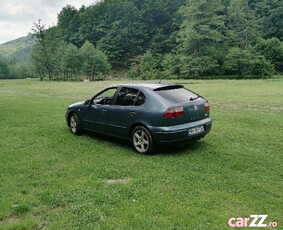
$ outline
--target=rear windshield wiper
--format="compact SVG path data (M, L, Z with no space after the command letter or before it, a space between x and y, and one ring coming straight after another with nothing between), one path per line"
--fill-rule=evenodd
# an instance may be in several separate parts
M197 99L198 98L200 97L198 96L194 97L195 98L191 97L190 100L191 101L193 101Z

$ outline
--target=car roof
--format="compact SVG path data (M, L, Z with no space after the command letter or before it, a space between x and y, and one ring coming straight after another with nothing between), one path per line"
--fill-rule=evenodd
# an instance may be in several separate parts
M118 86L126 87L130 87L145 88L150 89L154 91L158 89L170 87L183 87L183 86L175 84L161 83L123 83L121 84L117 84L110 86L113 87L120 87Z

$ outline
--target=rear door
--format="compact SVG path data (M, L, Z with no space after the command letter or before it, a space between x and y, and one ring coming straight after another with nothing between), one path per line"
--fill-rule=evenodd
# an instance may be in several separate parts
M108 116L109 114L109 126L111 135L119 136L125 138L129 138L129 131L130 127L134 122L140 114L142 110L142 106L145 101L145 97L143 93L136 88L128 87L122 87L117 95L115 104L110 106Z

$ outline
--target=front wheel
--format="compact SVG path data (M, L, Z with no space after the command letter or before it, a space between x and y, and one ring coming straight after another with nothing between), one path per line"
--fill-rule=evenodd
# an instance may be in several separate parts
M74 112L70 117L70 129L72 133L76 135L80 135L81 134L83 130L80 122L78 117Z
M144 154L148 154L152 152L153 150L154 145L153 144L153 140L151 135L149 131L145 128L141 126L137 126L132 132L131 139L133 148L134 148L137 153Z

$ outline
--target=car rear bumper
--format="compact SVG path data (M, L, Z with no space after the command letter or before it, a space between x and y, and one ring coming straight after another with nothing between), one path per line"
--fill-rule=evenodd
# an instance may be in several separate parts
M207 118L202 120L174 126L162 127L149 127L150 130L156 143L160 144L173 143L183 143L187 142L191 140L194 140L202 138L211 130L212 123L212 119L211 118ZM194 134L189 134L189 129L197 127L201 127L199 126L203 126L204 130L198 133Z

